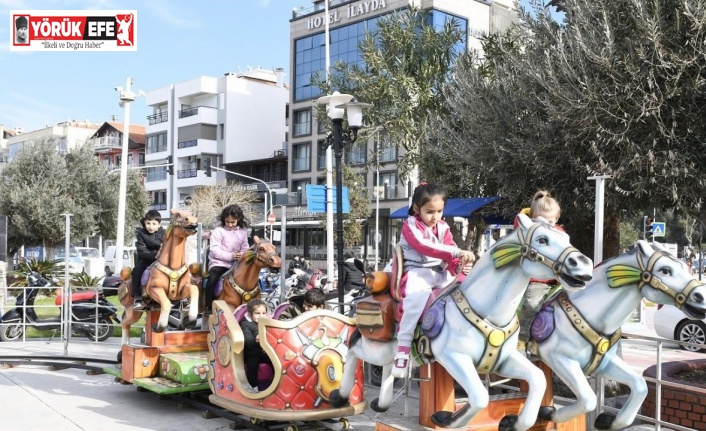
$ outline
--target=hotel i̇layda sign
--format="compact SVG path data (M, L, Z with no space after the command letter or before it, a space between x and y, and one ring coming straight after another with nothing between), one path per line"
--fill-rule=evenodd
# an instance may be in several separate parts
M333 11L329 11L329 24L340 22L343 15L346 19L350 19L364 15L387 7L386 0L366 0L356 4L347 5L344 10L338 9ZM307 29L309 30L316 29L325 24L324 14L307 19Z

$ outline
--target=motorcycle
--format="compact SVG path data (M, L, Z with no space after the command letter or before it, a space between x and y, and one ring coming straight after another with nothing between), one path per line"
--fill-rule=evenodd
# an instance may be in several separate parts
M17 298L15 307L4 313L0 327L0 341L17 341L23 338L27 327L31 327L41 330L59 330L62 326L62 317L41 317L37 314L34 304L39 291L52 286L51 282L42 277L39 273L32 271L27 275L28 287L24 288L22 294ZM72 293L71 318L71 333L84 335L92 341L105 341L112 335L114 324L121 324L117 314L117 309L114 305L107 301L102 291L91 290L82 292ZM63 301L63 296L56 296L55 305L61 305Z

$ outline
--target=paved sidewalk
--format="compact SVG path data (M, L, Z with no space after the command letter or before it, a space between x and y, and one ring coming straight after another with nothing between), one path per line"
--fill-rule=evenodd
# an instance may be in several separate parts
M232 422L223 418L203 419L199 411L191 408L179 408L173 400L162 398L150 392L138 392L134 386L121 384L110 375L90 375L83 369L66 369L58 371L49 371L46 366L23 365L19 367L0 369L0 430L49 431L177 430L204 431L228 430ZM29 356L48 355L105 359L114 360L120 348L120 339L116 337L102 343L72 341L66 350L62 341L31 341L23 343L0 343L0 363L3 356ZM377 420L395 424L409 430L420 430L427 429L418 425L416 384L411 384L412 390L407 404L408 415L405 415L405 397L398 398L387 413L380 415L369 409L363 414L348 419L355 430L373 431ZM369 402L376 397L377 388L367 388L366 398ZM635 431L654 430L650 425L628 428ZM341 429L339 424L331 424L331 429ZM401 388L401 382L397 381L396 389ZM649 330L642 335L650 335Z

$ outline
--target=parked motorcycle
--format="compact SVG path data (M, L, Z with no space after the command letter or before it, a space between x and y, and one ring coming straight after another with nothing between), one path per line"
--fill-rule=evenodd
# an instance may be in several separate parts
M34 306L35 300L40 290L45 290L53 284L36 272L30 272L27 276L28 285L17 299L14 308L4 313L0 327L0 341L16 341L22 339L28 326L41 330L59 330L63 326L61 317L39 317ZM114 305L107 301L103 293L92 290L72 293L71 320L71 333L84 335L91 340L104 341L109 338L113 331L113 324L121 324L116 314L117 309ZM56 296L55 305L62 305L63 296Z

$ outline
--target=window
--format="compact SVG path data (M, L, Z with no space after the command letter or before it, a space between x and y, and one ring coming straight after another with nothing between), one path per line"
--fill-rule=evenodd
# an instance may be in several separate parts
M384 186L384 192L383 199L393 199L398 197L397 184L397 174L393 172L380 172L379 178L380 180L380 185Z
M311 108L303 110L294 111L293 116L293 137L311 135Z
M147 168L146 182L158 181L167 180L167 166L158 166L160 167Z
M162 152L167 150L167 132L163 132L157 134L148 136L147 138L146 153L149 154L155 153Z
M354 143L353 147L349 147L346 153L346 163L350 165L360 165L365 163L366 159L366 150L367 150L365 141L361 141Z
M305 144L301 144L293 145L292 164L292 172L308 171L310 170L310 166L311 144L307 143Z
M325 33L321 33L295 40L294 64L294 100L298 101L315 98L322 93L318 87L311 85L311 79L317 75L322 79L325 75L326 54L325 49ZM365 37L366 31L373 32L377 30L377 21L380 16L331 30L329 34L330 60L331 66L340 60L350 64L357 63L363 67L363 62L358 47L359 42Z
M397 146L388 139L383 139L378 143L379 147L378 146L379 158L379 162L395 162L397 159Z
M292 182L292 188L295 196L295 200L296 204L301 205L305 205L307 202L306 187L310 182L309 178L304 180L298 180Z
M318 151L317 164L317 169L322 170L326 169L326 149L325 140L319 140L317 144Z

